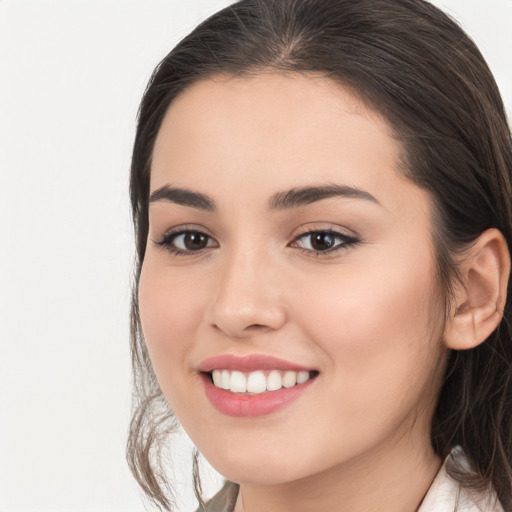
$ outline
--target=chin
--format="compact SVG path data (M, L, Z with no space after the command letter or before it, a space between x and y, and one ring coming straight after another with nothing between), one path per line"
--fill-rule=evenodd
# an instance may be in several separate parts
M209 457L208 454L204 454L208 461L222 476L231 481L241 484L264 485L274 485L281 484L307 477L310 472L303 461L294 461L293 458L277 451L271 454L259 451L256 455L253 450L245 452L239 450L238 453L224 453L218 457Z
M236 461L223 459L220 464L215 464L216 461L209 460L210 464L224 477L228 480L239 484L248 485L282 485L303 482L305 486L308 479L317 477L328 472L336 466L332 461L320 460L313 460L300 456L297 459L288 457L284 460L276 461L274 457L266 458L261 457L257 458L241 458ZM281 458L286 458L281 454Z
M222 468L217 469L222 476L229 480L239 484L252 485L275 485L284 484L307 476L309 475L299 475L291 472L288 464L279 468L274 467L270 467L263 462L257 462L251 461L244 465L243 464L228 467L225 463Z

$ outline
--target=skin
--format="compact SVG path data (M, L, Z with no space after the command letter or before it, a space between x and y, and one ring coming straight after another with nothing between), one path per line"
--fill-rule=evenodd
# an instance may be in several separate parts
M215 212L162 200L149 204L150 229L139 289L140 315L150 356L162 390L176 416L204 456L223 476L242 485L237 511L375 511L411 512L417 509L440 466L429 441L430 421L448 350L442 342L443 322L432 242L432 207L429 194L402 176L399 170L401 147L386 121L348 90L322 77L265 73L251 78L214 77L191 86L171 104L156 139L151 170L151 192L168 185L206 194L217 205ZM240 419L222 414L207 399L196 367L206 358L226 354L267 354L318 370L319 375L298 399L270 415ZM369 192L374 199L335 196L295 208L269 210L268 201L277 193L300 187L337 184ZM176 256L157 243L173 228L198 230L209 236L207 247ZM326 254L312 249L307 231L328 229L359 240Z

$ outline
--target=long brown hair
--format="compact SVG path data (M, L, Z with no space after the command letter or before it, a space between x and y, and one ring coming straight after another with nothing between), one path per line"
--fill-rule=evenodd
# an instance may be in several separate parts
M172 100L191 84L215 74L248 75L267 69L289 72L317 72L355 90L368 105L385 116L404 148L403 173L419 186L429 191L435 204L434 236L439 275L443 284L447 312L452 284L458 273L452 256L477 238L486 228L497 227L504 235L511 251L512 233L511 189L512 159L511 136L498 88L478 48L456 23L445 14L424 0L242 0L210 17L185 38L157 65L141 103L132 160L130 188L137 253L131 316L131 341L134 383L134 405L127 451L130 468L148 496L164 510L172 509L172 499L162 455L168 434L176 428L175 420L162 395L151 366L141 328L138 309L138 281L145 252L148 226L149 175L154 142L163 118ZM457 444L462 447L471 465L471 471L453 467L451 473L467 486L493 486L506 512L512 512L512 342L509 322L512 301L508 301L501 324L485 342L473 350L452 351L432 422L431 439L435 452L444 459Z

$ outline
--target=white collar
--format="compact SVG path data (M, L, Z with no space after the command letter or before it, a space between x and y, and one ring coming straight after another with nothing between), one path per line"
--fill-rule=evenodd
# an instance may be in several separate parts
M446 466L450 458L456 459L458 463L464 466L468 466L465 456L460 448L455 448L452 452L445 460L433 482L418 511L421 512L504 512L494 492L483 494L465 488L457 481L448 474Z

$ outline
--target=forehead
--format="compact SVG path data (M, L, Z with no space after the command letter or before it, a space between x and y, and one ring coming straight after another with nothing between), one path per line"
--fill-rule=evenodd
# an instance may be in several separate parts
M260 188L263 182L271 183L275 189L306 185L312 181L339 182L356 187L377 189L391 186L390 181L403 180L398 170L402 147L394 137L392 129L383 117L369 107L350 90L327 78L311 75L266 73L249 77L234 77L218 76L194 84L177 97L167 111L155 143L152 162L151 189L155 190L171 181L174 186L224 186L231 190L238 186L249 191Z

